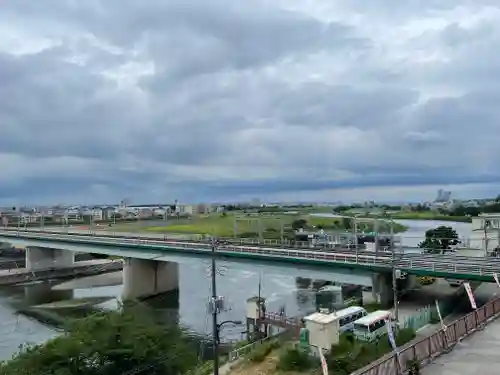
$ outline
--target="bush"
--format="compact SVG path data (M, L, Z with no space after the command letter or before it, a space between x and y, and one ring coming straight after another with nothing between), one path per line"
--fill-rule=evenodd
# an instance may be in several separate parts
M374 312L375 311L380 310L382 309L382 305L378 303L366 303L368 304L363 304L363 306L368 313Z
M416 360L409 360L408 362L407 360L408 375L419 375L420 373L420 363Z
M278 345L280 345L278 341L271 341L262 344L256 347L253 351L249 353L248 358L251 361L257 363L263 362L268 355L271 354L269 353L280 346Z
M277 369L284 371L303 371L308 369L312 367L313 362L308 353L298 349L299 348L288 348L280 355L278 364Z
M440 319L438 314L436 310L432 310L431 315L429 321L430 324L435 324L440 323Z
M415 331L411 328L402 328L404 329L399 329L396 336L396 344L398 347L404 345L415 338L417 336L416 335Z

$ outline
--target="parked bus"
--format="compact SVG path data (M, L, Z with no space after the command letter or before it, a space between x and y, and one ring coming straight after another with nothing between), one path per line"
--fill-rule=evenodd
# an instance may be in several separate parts
M392 315L391 311L383 310L379 310L366 315L359 319L354 322L353 332L355 337L360 340L367 341L372 341L383 335L387 333L386 325L386 321L390 320L392 325Z
M352 331L354 326L354 322L359 319L367 315L367 311L363 307L357 306L353 306L340 310L334 313L338 317L339 321L339 332Z

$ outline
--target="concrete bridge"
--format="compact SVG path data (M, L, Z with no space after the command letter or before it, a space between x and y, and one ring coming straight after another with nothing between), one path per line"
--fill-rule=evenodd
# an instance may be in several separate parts
M98 235L66 234L58 232L12 231L0 231L0 240L22 243L26 246L26 269L32 271L71 266L74 261L74 253L91 248L94 253L118 255L125 259L123 268L124 298L144 297L170 291L178 288L178 265L174 262L160 261L159 257L169 254L179 254L192 257L212 257L211 245L207 242L195 241L168 240L145 238L139 235L134 238L102 236ZM352 250L326 250L247 245L239 245L232 243L222 243L217 246L216 257L270 262L285 267L310 266L329 268L344 268L372 274L374 291L381 303L388 303L392 298L392 272L396 269L410 275L429 276L493 282L493 273L500 273L500 259L456 256L451 255L411 254L398 253L393 259L392 254L381 252L377 253L364 251L356 253Z

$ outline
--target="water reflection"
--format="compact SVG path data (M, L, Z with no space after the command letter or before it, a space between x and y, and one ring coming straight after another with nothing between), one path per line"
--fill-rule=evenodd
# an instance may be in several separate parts
M246 299L259 293L259 282L261 296L266 298L268 311L277 311L284 306L288 315L301 315L309 312L315 308L312 284L342 283L371 286L371 274L332 269L303 269L299 266L286 268L270 264L257 264L246 262L219 261L217 266L221 274L217 276L218 294L225 297L227 310L221 313L220 320L244 320L246 312ZM18 345L27 342L41 342L55 335L55 331L50 328L30 319L16 315L16 311L31 306L76 298L101 297L109 299L98 306L115 310L119 305L119 297L122 292L122 285L114 285L93 287L91 281L86 286L62 290L51 289L61 281L18 286L0 287L0 334L5 342L8 337L9 343L0 341L0 358L8 358L16 349ZM208 268L209 261L200 258L194 259L177 257L179 262L179 290L171 294L152 299L147 301L162 319L178 322L202 335L208 335L212 327L207 307L211 294ZM414 221L400 221L406 225L410 224L410 234L423 236L426 229L438 226L439 222L419 222L420 226L416 227ZM244 327L228 326L221 332L222 340L239 340ZM446 225L460 227L459 234L465 237L470 231L470 225L462 223L457 224L446 222Z

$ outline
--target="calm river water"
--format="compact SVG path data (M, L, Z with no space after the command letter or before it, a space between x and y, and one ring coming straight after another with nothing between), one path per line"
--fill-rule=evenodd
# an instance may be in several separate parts
M371 275L355 274L339 270L334 272L330 271L280 267L272 265L257 265L249 263L219 262L218 264L218 294L225 297L227 310L221 314L220 319L245 320L245 300L258 293L259 281L261 282L261 293L268 301L268 310L274 311L285 305L287 314L291 315L312 310L311 295L297 289L296 278L301 277L350 283L371 286ZM67 298L72 294L73 298L105 296L109 298L109 303L114 304L122 289L122 285L76 289L72 291L65 291L66 295L61 297L61 291L52 291L47 283L4 288L0 288L0 359L7 359L15 353L20 345L27 343L39 343L57 335L57 331L48 326L15 313L19 308ZM209 264L208 260L183 258L179 263L180 286L179 301L174 301L174 307L181 323L201 334L210 332L211 326L207 311L207 304L210 295ZM426 230L441 225L453 226L461 237L470 237L471 224L433 221L398 220L410 228L403 236L405 246L415 246L421 241ZM239 339L245 327L226 327L222 335L227 339ZM172 310L172 300L167 303Z

